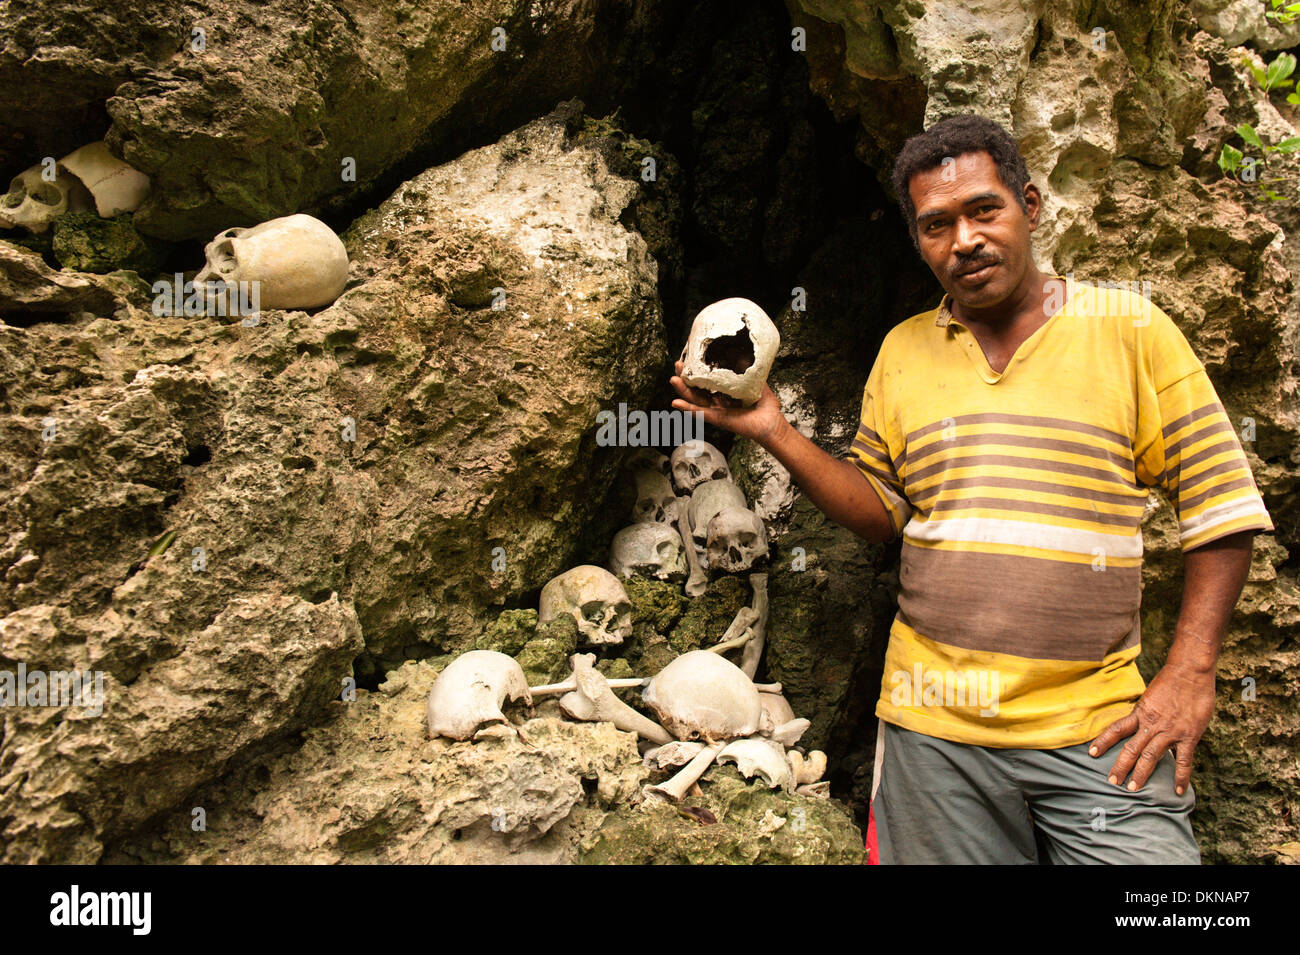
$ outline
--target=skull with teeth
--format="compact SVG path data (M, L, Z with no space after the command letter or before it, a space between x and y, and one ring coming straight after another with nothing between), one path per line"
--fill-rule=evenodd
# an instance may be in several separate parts
M606 569L592 565L580 565L552 579L542 588L539 606L539 623L546 623L562 615L573 616L580 634L588 645L619 645L632 633L631 604L622 583Z
M39 234L48 230L54 219L70 211L89 211L92 207L92 197L80 181L60 165L53 165L54 177L48 180L44 174L46 167L38 164L22 172L11 181L9 192L0 198L0 228L23 228L32 233Z
M706 550L709 569L734 573L748 571L757 560L768 555L768 545L766 531L762 521L754 512L742 507L729 507L718 512L708 524L706 539Z
M264 308L301 309L329 305L342 293L347 280L349 262L343 243L326 224L310 216L297 214L268 221L251 228L232 228L219 233L205 248L205 266L195 277L193 284L257 282L259 305Z
M679 502L667 477L658 471L645 469L635 472L637 495L631 519L635 523L649 522L671 524L677 521L679 513Z
M703 440L692 440L679 445L673 452L670 459L673 480L679 492L689 495L699 484L709 480L730 479L731 475L725 458L717 448Z
M687 576L687 564L682 540L678 532L670 525L657 523L636 523L617 533L612 541L609 568L618 577L640 576L664 580L681 580Z

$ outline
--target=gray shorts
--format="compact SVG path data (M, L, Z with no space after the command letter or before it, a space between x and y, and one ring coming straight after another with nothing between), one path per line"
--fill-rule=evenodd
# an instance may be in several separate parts
M1189 817L1196 800L1191 786L1181 797L1174 792L1175 754L1166 753L1145 785L1135 793L1106 781L1122 742L1098 758L1088 755L1089 742L1058 749L1002 749L963 744L933 738L880 720L868 840L871 861L886 864L1201 864Z

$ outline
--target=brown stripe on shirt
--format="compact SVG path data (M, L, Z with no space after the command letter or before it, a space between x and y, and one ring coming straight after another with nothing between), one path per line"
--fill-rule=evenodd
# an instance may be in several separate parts
M1135 630L1141 594L1141 567L1108 566L1096 571L1089 562L1079 563L1008 554L994 554L920 547L904 538L901 555L899 607L905 623L926 638L965 649L1001 653L1036 659L1099 661L1112 652L1135 644L1140 635Z

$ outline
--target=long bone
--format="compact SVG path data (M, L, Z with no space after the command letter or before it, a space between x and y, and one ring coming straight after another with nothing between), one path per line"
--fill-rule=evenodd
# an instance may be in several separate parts
M686 596L697 597L702 596L707 588L707 575L702 566L694 545L692 529L689 520L686 507L679 507L677 526L683 542L690 571L685 587Z
M752 680L757 671L765 645L765 636L769 615L769 605L767 591L768 574L764 573L752 573L749 578L753 594L751 609L757 620L751 625L752 637L745 643L739 666Z
M757 615L750 607L742 607L720 640L718 644L708 648L711 652L720 653L740 647L746 646L753 637L752 627L757 621Z
M713 763L720 752L727 745L727 741L721 740L705 745L696 756L672 777L663 783L646 787L647 791L665 796L674 802L679 802L687 792Z
M581 720L611 722L620 730L629 731L661 745L671 742L673 738L667 731L617 698L605 677L594 668L595 654L575 654L570 659L577 688L559 699L562 710L571 717Z

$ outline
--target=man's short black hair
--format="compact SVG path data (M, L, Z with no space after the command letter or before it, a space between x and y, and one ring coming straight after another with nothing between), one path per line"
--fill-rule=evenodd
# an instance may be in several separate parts
M908 186L912 175L940 166L946 157L956 157L966 153L983 151L989 154L995 164L1000 179L1027 214L1028 209L1024 199L1024 188L1029 181L1028 169L1015 141L1001 125L980 115L966 114L946 118L936 123L927 130L908 139L897 157L892 174L892 182L915 248L920 251L915 209Z

